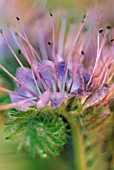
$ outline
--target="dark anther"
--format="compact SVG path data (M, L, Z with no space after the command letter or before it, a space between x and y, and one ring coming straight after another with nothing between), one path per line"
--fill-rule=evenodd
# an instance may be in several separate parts
M83 56L85 54L83 50L82 49L81 53Z
M109 88L109 86L106 82L103 86L107 88Z
M111 26L108 26L105 28L110 29L111 29Z
M53 16L51 12L50 14L51 18Z
M83 19L87 18L86 17L86 14L84 14Z
M103 31L103 29L99 30L99 33L102 33Z
M113 43L114 39L111 39L111 43L112 41Z
M15 32L15 35L18 36L18 34L19 33Z
M52 45L52 43L50 42L48 42L48 45Z
M1 35L3 32L1 28L0 31Z
M17 20L20 20L19 17L16 17Z
M18 53L21 54L21 50L19 49L18 48Z

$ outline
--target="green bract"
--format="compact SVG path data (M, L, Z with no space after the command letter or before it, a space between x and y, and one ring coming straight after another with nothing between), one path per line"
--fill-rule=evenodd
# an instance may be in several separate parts
M17 136L19 139L19 149L22 148L26 149L33 157L37 155L38 155L41 157L56 156L58 155L61 148L66 142L67 136L66 123L59 117L55 114L51 112L45 108L43 109L38 109L32 108L27 111L23 112L19 111L12 111L10 114L12 118L9 122L8 122L5 124L11 126L11 129L12 133L5 139L15 139Z

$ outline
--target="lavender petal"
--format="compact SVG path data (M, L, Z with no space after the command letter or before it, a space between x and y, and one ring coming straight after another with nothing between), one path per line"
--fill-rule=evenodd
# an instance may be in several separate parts
M51 100L50 98L51 102L51 107L54 108L58 107L63 101L64 99L64 94L60 92L53 92L51 96Z
M79 92L82 88L82 81L79 75L77 75L72 86L71 93L71 94L76 92L76 94L78 90Z
M104 87L106 86L102 87L96 91L93 95L89 97L87 101L86 102L85 101L84 108L86 108L90 107L99 103L104 99L108 92L108 87Z
M40 76L45 82L48 88L53 88L53 85L55 85L55 81L54 77L52 73L48 71L47 72L45 71L46 72L42 72L41 71Z
M16 72L16 78L20 81L24 83L30 90L37 94L37 90L36 85L34 81L31 69L27 68L25 68L26 70L25 72L22 67L19 67ZM24 88L20 86L18 86L19 90L20 88L23 89L24 92Z
M19 102L23 100L28 99L26 97L22 96L17 92L12 92L8 95L10 95L10 98L12 103ZM35 106L36 105L36 101L34 100L30 100L32 101L27 102L22 105L18 106L17 104L16 109L18 110L22 110L23 111L27 109L27 108L31 106Z
M82 72L83 80L84 78L84 83L85 85L89 82L90 76L88 73L84 72Z
M48 91L45 91L42 95L40 99L36 104L37 109L38 108L42 108L46 106L48 104L51 97L51 93L48 89Z
M54 72L55 70L55 64L51 61L47 60L43 60L39 66L39 68L38 68L40 72L45 71L49 71Z

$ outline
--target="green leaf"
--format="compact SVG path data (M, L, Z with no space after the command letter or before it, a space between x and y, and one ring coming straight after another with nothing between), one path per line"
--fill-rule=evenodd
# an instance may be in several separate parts
M14 111L11 113L10 114L12 119L9 121L5 123L5 124L9 126L12 132L6 139L13 139L17 137L17 138L19 141L19 148L23 148L27 151L28 151L30 155L34 157L38 155L43 158L44 157L55 156L59 155L59 153L64 144L66 143L67 139L67 127L66 129L67 124L59 117L54 112L54 110L52 110L51 111L47 108L41 109L32 108L27 111L23 112Z

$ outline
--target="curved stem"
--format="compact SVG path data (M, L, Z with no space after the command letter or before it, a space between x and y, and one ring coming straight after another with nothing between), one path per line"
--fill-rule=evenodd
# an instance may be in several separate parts
M87 170L86 163L84 148L83 139L81 132L77 124L76 123L76 122L71 114L67 112L65 115L64 113L64 115L69 123L71 128L72 137L73 145L74 156L75 170Z

